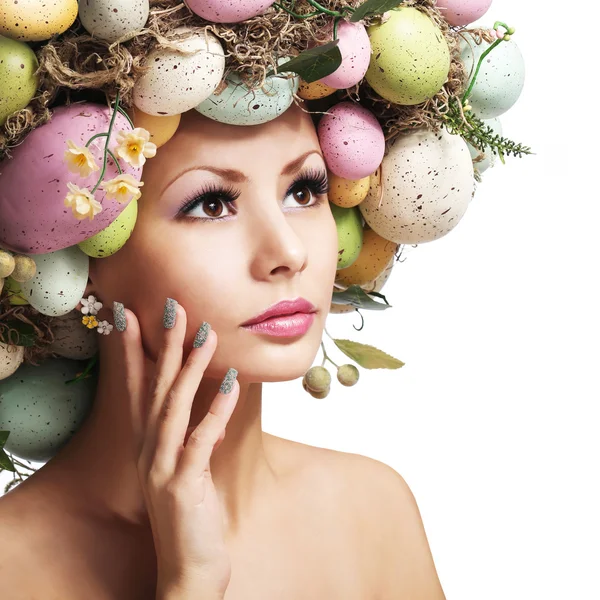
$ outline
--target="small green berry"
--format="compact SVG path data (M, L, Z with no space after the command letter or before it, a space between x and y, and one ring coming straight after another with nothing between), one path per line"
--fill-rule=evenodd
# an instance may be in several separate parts
M331 374L325 367L319 366L314 366L308 370L304 376L303 380L310 391L317 392L321 392L330 387L331 381Z
M356 366L349 364L344 364L339 367L337 371L337 376L338 380L342 385L347 386L353 386L358 382L359 378L359 372Z
M325 398L328 395L330 391L330 387L327 387L324 391L320 392L315 392L309 389L308 390L308 391L314 398L321 399Z

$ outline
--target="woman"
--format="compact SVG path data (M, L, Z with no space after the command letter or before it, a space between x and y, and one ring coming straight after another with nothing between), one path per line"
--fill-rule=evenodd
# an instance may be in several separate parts
M366 457L303 445L265 433L261 427L262 382L291 380L305 373L316 356L329 308L337 261L337 230L327 199L327 173L313 122L300 107L293 106L278 118L262 125L242 128L213 121L192 110L184 113L177 132L144 167L144 191L134 232L119 253L91 261L87 293L96 295L104 303L98 318L112 320L113 301L124 305L125 329L100 338L100 376L92 413L64 448L41 469L0 500L0 533L9 543L0 552L0 570L4 597L147 599L153 597L250 599L295 598L361 600L418 598L436 600L444 599L416 503L404 479L388 466ZM196 363L185 391L172 394L171 417L180 409L180 430L186 407L192 407L185 439L202 431L201 443L184 447L194 461L195 473L208 472L195 489L179 490L175 504L145 478L155 455L158 420L152 421L150 408L155 374L163 384L154 408L163 406L182 365L190 356L197 331L205 320L212 328L203 347L194 350ZM311 302L315 310L307 329L277 335L242 325L278 301L302 297ZM238 373L229 394L218 393L221 382L231 367ZM141 409L143 427L136 431L136 406ZM193 499L206 502L194 513Z

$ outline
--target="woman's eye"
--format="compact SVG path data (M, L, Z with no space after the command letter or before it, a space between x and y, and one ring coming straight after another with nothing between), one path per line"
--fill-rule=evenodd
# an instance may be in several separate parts
M196 198L193 203L184 210L185 216L205 220L217 220L235 213L231 209L232 199L226 196L212 194L204 197L201 196Z
M317 194L313 190L310 184L306 183L301 183L293 187L286 197L286 199L291 197L293 200L302 206L307 206L317 204L318 202ZM311 200L317 200L311 204Z

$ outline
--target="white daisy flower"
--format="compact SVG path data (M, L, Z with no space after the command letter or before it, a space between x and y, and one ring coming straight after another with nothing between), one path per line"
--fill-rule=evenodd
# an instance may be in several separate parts
M107 335L112 331L113 327L114 326L107 321L105 320L99 322L97 329L98 333L101 334Z
M103 304L96 300L95 296L91 295L87 299L83 297L80 301L82 305L82 309L81 310L82 314L97 315L100 308L102 308Z

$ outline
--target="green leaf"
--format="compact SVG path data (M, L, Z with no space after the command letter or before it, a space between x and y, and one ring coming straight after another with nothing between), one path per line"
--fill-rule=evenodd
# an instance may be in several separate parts
M403 0L367 0L362 4L356 8L350 20L352 22L356 22L361 20L368 16L376 14L380 14L393 9L403 2Z
M291 71L297 73L306 83L311 83L320 79L334 72L340 65L342 61L341 53L338 47L339 40L335 40L325 44L306 50L278 67L278 72L284 72ZM266 76L268 77L273 75L275 71L271 70Z
M336 304L351 305L357 308L361 308L371 310L383 310L393 307L387 301L384 296L376 292L367 293L359 285L352 285L346 289L348 290L337 292L333 292L332 297L332 302ZM386 304L383 304L374 300L369 294L372 294L377 296L383 298Z
M16 341L13 345L24 346L34 346L36 339L35 331L32 325L16 319L9 320L0 322L0 341L7 344L9 343L9 328L13 329L17 331ZM13 341L14 339L14 332L13 335Z
M16 472L16 468L10 459L10 458L5 452L3 448L10 434L10 431L0 431L0 470L6 470Z
M406 364L373 346L359 343L354 341L341 339L333 339L334 342L341 351L365 369L376 369L380 368L395 369L402 367Z

